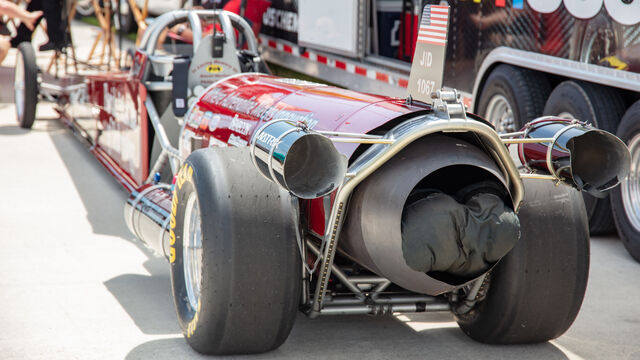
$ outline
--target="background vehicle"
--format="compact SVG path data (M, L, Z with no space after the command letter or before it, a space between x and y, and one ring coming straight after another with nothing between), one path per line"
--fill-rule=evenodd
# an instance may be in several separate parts
M555 115L578 118L619 135L635 150L640 89L640 3L619 0L561 1L526 0L520 1L483 0L479 1L443 1L453 8L444 84L461 92L465 105L472 111L486 117L500 131L517 131L527 120L542 115ZM424 3L440 3L440 1L328 1L321 4L306 0L292 1L274 1L263 17L263 32L261 36L265 58L269 61L356 90L404 96L408 82L409 64L418 32L419 10ZM616 228L626 247L635 258L640 260L640 217L637 207L640 200L637 189L638 175L634 171L627 181L609 197L599 199L585 195L591 234L609 233ZM318 31L320 27L339 30L342 38L352 40L336 46L331 38L333 31ZM323 22L312 21L315 16L322 16ZM640 161L633 149L633 163Z
M541 342L560 336L571 325L581 305L587 281L589 250L586 214L578 193L561 182L595 194L607 190L629 172L629 153L616 137L573 120L550 117L532 121L528 132L500 135L483 119L466 113L455 91L417 91L409 98L391 98L263 74L250 26L237 15L210 11L177 11L160 16L145 33L130 72L89 75L71 85L41 86L45 96L55 90L60 116L88 145L96 157L131 194L125 208L126 224L139 239L169 260L177 319L190 346L203 353L220 354L263 352L276 348L287 338L299 309L309 316L437 311L452 311L465 334L479 341L499 344ZM28 44L22 44L16 75L16 98L22 111L37 94L37 73ZM194 43L171 54L157 49L158 38L167 26L187 20L196 34ZM418 46L421 56L432 54L431 71L413 72L416 79L437 81L430 87L438 89L444 60L444 43ZM200 17L218 16L227 41L215 44L216 34L200 38ZM517 144L522 162L532 173L520 173L505 144ZM447 17L447 7L426 7L433 17ZM244 35L248 50L236 44L234 27ZM31 126L24 112L20 117L23 127Z

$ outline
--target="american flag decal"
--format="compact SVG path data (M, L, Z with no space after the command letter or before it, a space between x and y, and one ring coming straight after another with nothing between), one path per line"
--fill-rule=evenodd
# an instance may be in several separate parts
M427 5L424 9L419 29L417 42L443 46L446 46L449 12L449 6Z

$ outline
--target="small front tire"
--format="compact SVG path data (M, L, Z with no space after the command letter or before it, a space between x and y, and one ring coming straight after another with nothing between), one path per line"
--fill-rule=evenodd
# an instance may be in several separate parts
M17 119L20 127L27 129L31 128L35 120L36 112L36 108L38 100L38 70L35 53L31 43L27 42L19 43L14 76L14 90Z

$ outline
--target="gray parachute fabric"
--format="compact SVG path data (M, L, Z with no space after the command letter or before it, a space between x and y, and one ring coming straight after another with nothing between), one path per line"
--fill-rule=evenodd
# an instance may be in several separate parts
M402 223L402 245L403 255L408 266L417 271L426 273L439 272L458 277L467 278L477 276L486 271L511 250L520 236L520 224L517 216L498 196L487 193L476 194L464 204L459 203L451 196L441 193L432 193L422 199L408 205L403 212Z

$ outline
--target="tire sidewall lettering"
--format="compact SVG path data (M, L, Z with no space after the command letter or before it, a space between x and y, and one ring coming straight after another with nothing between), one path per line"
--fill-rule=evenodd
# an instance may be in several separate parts
M193 309L185 302L186 296L186 291L184 275L183 260L181 254L184 226L184 214L186 203L183 201L188 198L189 194L196 191L196 187L193 180L194 169L189 163L185 163L179 171L176 177L175 189L172 198L172 204L170 218L170 237L169 244L171 272L171 276L173 285L174 299L178 308L178 319L185 336L189 338L193 336L197 328L201 310L201 300L198 304L198 309Z
M178 173L176 181L176 189L174 192L172 199L172 208L170 220L170 264L175 264L176 252L175 246L176 240L175 230L176 226L176 216L178 205L178 194L186 181L192 182L193 178L193 169L189 163L185 163Z

